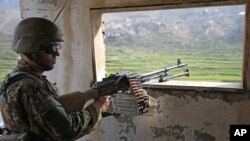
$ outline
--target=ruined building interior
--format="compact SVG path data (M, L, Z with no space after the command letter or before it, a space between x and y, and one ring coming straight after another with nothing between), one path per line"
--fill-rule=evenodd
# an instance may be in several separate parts
M242 71L242 81L240 85L224 85L220 83L204 84L194 84L190 83L184 84L178 84L161 85L152 83L143 85L147 90L148 94L152 97L155 103L151 108L151 111L141 116L116 118L111 116L103 119L100 126L93 132L78 140L93 141L168 141L225 141L229 140L229 127L233 124L250 124L250 38L250 0L59 0L20 0L21 18L34 17L43 17L52 20L57 19L55 22L63 32L64 37L63 47L60 58L54 70L47 74L50 80L57 82L61 93L66 93L74 90L83 91L88 89L92 80L101 80L105 75L105 46L102 35L102 14L110 12L150 10L159 9L168 9L194 7L233 5L237 5L241 4L246 6L245 20L245 24ZM59 16L60 9L62 10Z

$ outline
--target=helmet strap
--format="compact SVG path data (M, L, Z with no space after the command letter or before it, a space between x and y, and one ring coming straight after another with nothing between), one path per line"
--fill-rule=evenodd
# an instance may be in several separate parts
M43 66L41 62L39 57L37 55L38 49L37 51L30 53L23 53L28 59L29 57L29 61L30 60L39 66L41 67L39 68L43 68Z
M34 56L33 53L22 53L31 60L34 60Z
M30 57L30 55L25 54L21 54L21 59L25 61L35 72L36 74L41 75L42 75L42 74L44 71L42 67L34 61L28 57Z

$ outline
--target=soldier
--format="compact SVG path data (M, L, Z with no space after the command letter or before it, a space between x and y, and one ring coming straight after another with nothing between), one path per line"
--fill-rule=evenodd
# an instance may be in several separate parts
M16 26L12 43L12 47L15 52L20 53L21 58L16 66L11 73L7 75L6 79L1 87L0 109L3 116L4 124L8 135L0 137L0 140L6 140L6 141L12 137L24 140L41 141L68 141L75 140L91 132L99 123L101 119L101 112L104 112L107 108L109 104L109 96L95 99L93 103L78 111L70 113L66 113L65 110L58 100L58 92L56 87L50 82L47 79L43 74L43 72L53 70L56 59L59 56L60 42L62 42L62 35L56 25L48 19L31 17L23 20ZM78 94L85 94L97 98L97 90L90 90L85 92L74 92Z

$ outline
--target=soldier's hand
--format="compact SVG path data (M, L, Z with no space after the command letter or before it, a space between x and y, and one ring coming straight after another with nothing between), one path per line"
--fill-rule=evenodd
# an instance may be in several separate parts
M104 96L99 98L98 98L94 100L94 104L99 108L100 108L101 112L103 112L107 111L108 107L109 107L110 99L111 96Z

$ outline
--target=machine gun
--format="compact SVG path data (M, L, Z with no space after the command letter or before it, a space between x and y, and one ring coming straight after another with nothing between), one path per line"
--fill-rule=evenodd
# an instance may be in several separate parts
M102 96L109 95L114 93L117 94L122 94L118 96L115 97L124 97L123 94L129 95L129 94L135 97L136 105L138 109L139 114L144 113L148 111L149 103L149 96L148 96L146 91L142 88L141 84L149 81L153 79L159 78L158 82L164 82L177 77L185 76L189 76L189 71L187 68L187 64L185 63L181 63L180 59L177 60L177 65L163 68L163 69L141 75L137 74L138 73L133 73L126 71L122 71L115 74L112 74L101 81L99 82L95 82L92 86L92 88L97 90L100 97ZM182 73L170 76L169 71L173 70L179 68L184 68L184 70ZM127 103L126 100L130 99L132 98L125 98L125 102L124 101L119 99L115 100L115 103L120 103L118 104L124 103L122 104ZM118 111L121 111L121 107L115 108L113 108L118 106L115 106L111 109L118 109ZM128 107L128 103L124 105L122 107Z
M103 78L103 80L99 82L95 82L91 87L94 89L97 89L99 96L103 96L108 95L111 93L115 93L119 91L127 91L131 85L130 86L129 80L131 80L138 79L136 80L140 83L144 83L149 81L153 79L159 78L159 83L164 82L177 77L186 76L188 77L189 75L189 70L186 68L188 64L184 63L183 62L182 64L180 59L177 60L177 65L169 67L166 67L163 69L152 72L147 73L142 75L136 74L138 73L133 73L126 71L117 72L116 74L112 74L109 76L105 78ZM183 68L185 67L184 71L182 73L170 76L169 75L169 71L179 68Z
M108 109L106 116L111 115L137 115L148 112L149 106L149 96L146 90L144 90L141 84L149 81L153 79L159 79L159 83L167 81L176 77L185 76L189 76L189 72L187 68L187 64L183 63L182 64L179 58L177 61L177 65L169 67L166 67L163 69L141 75L137 74L138 73L133 73L126 71L119 72L115 74L112 74L106 78L99 82L96 82L90 86L97 91L97 95L93 96L90 90L84 93L78 92L73 93L60 96L57 99L61 104L67 113L71 113L76 111L80 111L85 105L88 100L108 95L112 95L110 107ZM169 71L173 70L179 68L184 68L184 72L176 75L169 75Z

